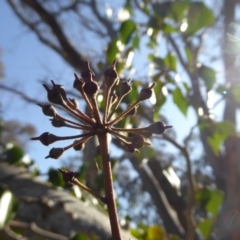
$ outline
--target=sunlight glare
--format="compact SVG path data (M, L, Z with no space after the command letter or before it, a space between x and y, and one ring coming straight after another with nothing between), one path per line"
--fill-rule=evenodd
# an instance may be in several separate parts
M130 18L130 14L128 10L123 8L121 8L118 13L118 20L121 22L128 20Z
M134 52L132 51L130 51L127 58L126 63L126 68L128 68L132 65L132 61L134 56Z
M199 116L203 116L203 110L200 106L198 109L198 114Z
M108 4L106 4L105 7L105 12L107 17L110 18L112 17L113 11L110 5Z
M148 28L147 33L148 36L151 36L153 33L153 28Z
M180 27L180 31L183 32L185 32L187 30L188 26L187 19L183 19L183 21Z
M118 46L119 51L123 51L125 47L125 46L119 39L116 43L117 48Z

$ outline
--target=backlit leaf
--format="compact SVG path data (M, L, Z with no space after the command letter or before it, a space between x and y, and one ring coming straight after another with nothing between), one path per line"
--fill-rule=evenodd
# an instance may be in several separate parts
M188 102L187 98L183 95L181 90L178 86L172 93L173 99L173 101L179 109L185 116L187 115L188 105L189 105Z
M129 41L132 35L136 28L136 26L134 22L135 21L133 21L129 19L129 20L124 21L121 26L120 29L121 41L126 45Z

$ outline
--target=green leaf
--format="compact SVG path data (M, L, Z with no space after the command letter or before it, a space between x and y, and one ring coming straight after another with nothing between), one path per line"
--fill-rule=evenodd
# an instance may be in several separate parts
M167 239L164 237L166 237L164 229L161 226L155 225L151 226L147 229L147 239L150 240L162 240Z
M208 219L210 218L206 219L205 219L198 224L198 229L199 229L201 233L204 238L204 239L208 239L210 235L213 224L213 219Z
M154 106L154 112L159 112L160 108L163 106L166 101L166 96L164 95L162 90L165 85L164 83L160 82L156 82L156 84L154 88L154 92L156 97L156 102Z
M211 197L211 190L208 188L204 188L202 189L198 189L198 191L196 193L196 199L198 203L199 201L200 206L205 209L206 209L206 206L209 201L210 201Z
M129 41L132 35L136 29L136 25L135 25L134 21L133 21L129 19L129 20L124 21L121 26L120 29L120 34L122 43L126 45Z
M204 81L208 92L209 91L211 90L213 86L216 81L216 74L215 70L211 68L204 65L201 65L200 69L199 67L199 75Z
M138 35L137 34L133 37L132 44L132 45L135 49L139 49L139 47L140 39Z
M173 101L179 109L185 116L187 115L188 105L189 105L187 99L182 93L180 88L178 87L172 92L173 100Z
M206 206L206 210L210 213L211 213L214 218L216 218L219 212L219 210L224 199L224 194L220 191L218 189L214 189L212 190L211 191L211 195L210 199L207 204Z
M48 181L52 183L55 186L59 186L64 187L65 183L63 179L62 175L58 170L51 168L50 168L48 172Z
M177 21L177 22L181 22L184 17L185 19L185 15L187 8L188 10L189 4L187 1L183 1L181 2L172 2L172 5L171 10L168 16L173 19Z
M4 154L5 159L8 163L13 164L20 162L21 158L24 156L24 152L23 151L19 146L13 145L13 147L6 149L3 154Z
M111 64L116 58L116 56L119 52L119 50L116 44L117 44L117 41L120 40L116 38L112 40L108 46L106 53L106 56L108 64Z
M205 27L207 27L213 24L215 18L213 13L203 2L197 1L196 2L192 2L190 5L187 16L188 28L187 28L185 33L189 35L194 35L196 32Z
M212 136L208 137L208 142L211 147L213 151L216 155L219 154L219 150L220 146L224 140L225 141L228 137L232 136L236 136L236 134L235 127L233 123L229 121L223 121L215 124L214 128L214 132Z
M164 63L167 68L173 71L176 71L177 61L176 57L172 54L170 52L164 59Z
M74 236L75 237L70 238L70 240L89 240L89 238L83 233L79 233Z

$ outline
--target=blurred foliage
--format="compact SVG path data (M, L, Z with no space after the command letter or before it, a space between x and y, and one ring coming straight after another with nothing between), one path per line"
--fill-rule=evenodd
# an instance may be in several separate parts
M102 71L104 66L111 64L115 58L118 62L117 69L122 81L126 75L133 70L133 66L127 63L132 54L146 51L148 56L146 65L151 67L152 73L148 75L156 85L154 89L154 96L149 103L139 106L137 114L119 122L118 127L127 127L131 128L141 126L160 119L167 122L172 122L166 116L165 108L169 108L169 102L175 105L183 116L188 117L189 112L193 110L195 114L197 127L190 129L185 129L185 132L189 132L181 146L189 153L196 178L199 168L203 172L197 180L196 205L198 209L194 216L197 220L197 230L205 240L209 238L224 199L224 193L217 188L213 173L205 173L205 168L212 167L208 161L205 151L195 158L194 153L199 150L196 138L200 139L202 132L206 137L206 144L217 158L224 150L224 142L231 137L237 137L236 127L232 122L224 120L214 120L209 117L214 109L203 109L202 105L207 106L208 94L213 93L222 100L234 99L236 104L240 104L240 83L226 84L217 80L218 73L213 66L207 52L205 58L202 58L200 49L204 48L203 37L217 19L214 13L214 9L210 9L204 1L144 1L136 7L135 1L126 0L122 6L129 14L128 18L122 21L117 20L113 24L117 34L109 37L106 49L106 59L102 58L92 62ZM114 171L115 184L121 189L118 204L120 213L130 216L131 222L137 228L131 228L131 232L138 240L159 240L168 238L172 240L179 240L178 236L168 234L162 225L161 219L153 205L154 203L145 196L146 192L139 176L139 169L131 164L124 168L124 163L129 157L123 153L115 163L114 170L122 167L123 171ZM175 161L177 164L176 171L182 185L181 188L184 201L188 202L187 191L189 184L186 172L186 165L182 160L184 154L175 153L172 149L166 150L166 142L152 138L152 146L141 149L139 154L134 154L139 164L145 165L145 160L153 157L159 160L163 171ZM4 143L21 142L24 135L32 135L35 129L30 126L24 126L16 122L4 122L9 134L1 139ZM123 104L116 110L116 114L120 112L137 99L139 92L143 85L147 85L144 76L141 80L138 76L133 79L132 91L123 100ZM24 153L21 147L4 148L2 158L13 164L19 164ZM98 167L98 173L93 176L96 189L100 192L103 190L103 185L101 160L99 156L95 156L95 160ZM48 180L55 186L65 186L57 170L50 169L48 173ZM84 183L89 174L87 162L82 162L78 168L80 182ZM83 234L77 234L72 240L96 239L94 235L90 237ZM159 47L159 35L167 42L164 51ZM169 134L173 142L177 139L177 127ZM193 95L193 88L196 84L199 88L199 95ZM124 206L128 206L131 211L124 211ZM88 201L87 194L80 199ZM116 144L119 150L123 150L122 146ZM3 136L5 130L1 127ZM197 165L197 160L202 164ZM178 78L183 71L180 80ZM176 143L174 147L179 147ZM203 98L199 99L200 94ZM194 131L198 127L198 131Z

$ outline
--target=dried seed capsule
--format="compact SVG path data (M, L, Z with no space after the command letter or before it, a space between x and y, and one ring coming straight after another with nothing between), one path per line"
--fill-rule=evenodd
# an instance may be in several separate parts
M138 102L143 101L147 99L151 98L153 91L154 90L152 90L155 85L155 83L153 83L150 87L142 89L140 92L138 99Z
M60 92L56 89L50 89L47 85L43 84L44 88L46 89L48 94L47 95L49 101L55 104L57 104L62 105L64 101L63 102L63 98Z
M137 135L133 137L132 140L132 144L133 148L137 148L138 149L143 147L145 142L143 137L141 135Z
M49 155L44 158L49 158L58 159L60 156L61 158L61 156L64 152L64 148L52 148L49 153Z
M70 187L71 185L71 181L75 178L79 176L80 175L76 172L74 172L70 170L66 170L58 169L62 175L63 177L64 182L67 184L69 184Z
M86 63L85 69L82 73L81 75L85 83L89 81L91 81L92 77L96 76L95 75L91 68L90 67L88 60Z
M79 78L78 77L74 72L75 79L73 85L74 88L81 92L84 85L85 84L83 80Z
M42 134L38 137L31 138L31 140L40 140L43 145L47 146L58 140L58 137L53 134L49 133L50 132L46 132Z
M44 115L54 117L56 116L57 112L54 107L53 105L48 105L36 104L41 107L44 114Z
M59 127L57 128L62 127L66 126L65 121L57 119L58 118L56 118L50 119L51 122L54 127Z
M120 97L123 97L129 93L132 89L131 84L130 86L131 79L128 79L128 80L121 83Z
M80 143L76 145L73 146L75 147L73 147L75 151L79 151L83 149L85 146L85 144L84 143ZM79 141L77 140L75 140L74 143Z
M156 122L147 127L146 129L153 134L161 134L166 130L164 129L172 128L172 126L168 126L166 125L162 122L158 121L159 122Z
M88 95L93 95L97 94L99 90L99 86L98 83L92 80L93 81L90 81L86 82L84 86L83 87L84 92Z
M66 99L66 95L65 88L63 85L55 84L56 83L52 80L51 80L53 87L52 91L53 90L58 91L60 93L64 100Z
M104 73L104 76L105 82L108 88L112 87L113 85L118 84L119 80L116 70L116 60L113 61L115 62L113 62L111 67L107 69Z

